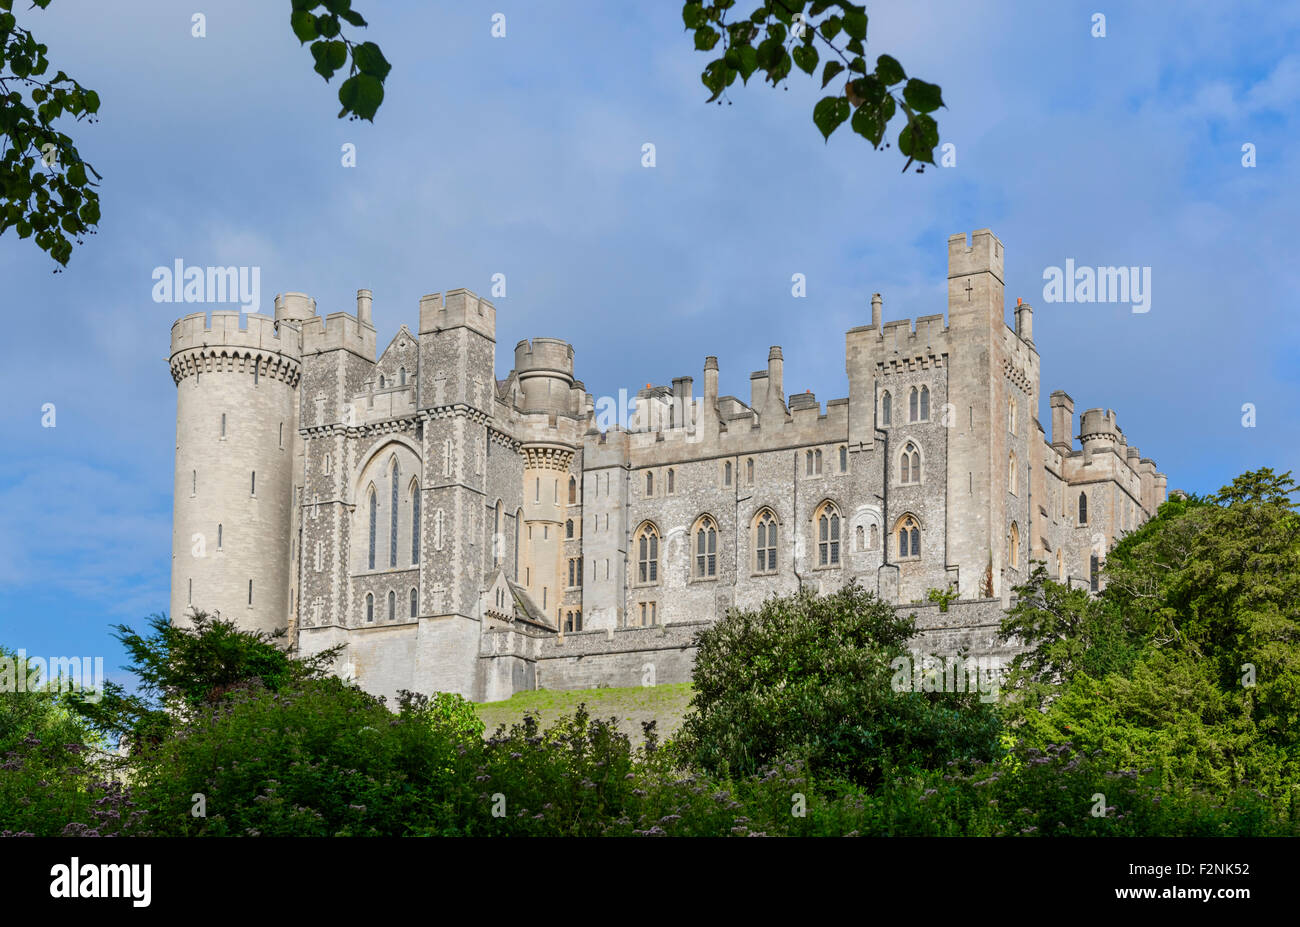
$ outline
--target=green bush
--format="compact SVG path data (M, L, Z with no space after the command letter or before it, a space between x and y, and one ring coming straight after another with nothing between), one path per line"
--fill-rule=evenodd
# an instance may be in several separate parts
M806 592L768 599L758 611L736 611L700 634L694 672L695 695L680 737L689 760L712 774L746 776L785 758L806 758L811 772L871 785L897 770L934 768L956 757L974 762L993 758L1000 728L995 711L974 693L894 692L891 661L901 656L914 631L914 620L899 618L891 605L853 583L833 594L819 597Z

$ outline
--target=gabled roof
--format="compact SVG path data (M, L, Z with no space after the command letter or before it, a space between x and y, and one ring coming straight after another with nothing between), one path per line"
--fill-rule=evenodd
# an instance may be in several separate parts
M511 621L519 621L551 631L558 631L558 627L549 620L543 610L536 605L524 588L510 579L501 568L497 567L489 571L485 577L485 592L489 594L499 585L504 587L508 595L511 608L510 614L506 615L497 612L500 616ZM496 612L494 607L491 611Z

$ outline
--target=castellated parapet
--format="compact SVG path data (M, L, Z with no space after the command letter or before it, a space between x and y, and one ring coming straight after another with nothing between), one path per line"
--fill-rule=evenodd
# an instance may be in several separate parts
M585 392L569 342L542 336L518 342L505 377L497 377L494 305L463 288L421 298L416 327L401 326L382 349L373 324L373 292L357 290L355 313L319 314L315 299L298 292L277 296L274 319L231 312L186 316L173 327L171 369L179 391L171 609L179 621L191 603L264 631L287 625L302 654L345 644L339 671L375 693L453 691L480 700L535 687L684 681L690 676L694 631L727 614L803 588L828 593L853 580L923 619L921 646L1005 657L996 619L1038 559L1058 582L1096 589L1109 545L1153 516L1166 495L1167 479L1124 435L1109 408L1084 411L1075 447L1074 400L1062 390L1050 395L1051 437L1037 420L1042 376L1029 305L1005 298L1003 244L986 229L948 239L947 301L934 312L885 320L886 299L878 293L860 304L860 324L844 336L848 396L823 398L787 379L780 345L751 360L748 396L719 395L718 357L652 384L611 384L603 392L635 397L615 415ZM949 588L960 596L947 613L921 604L929 590Z

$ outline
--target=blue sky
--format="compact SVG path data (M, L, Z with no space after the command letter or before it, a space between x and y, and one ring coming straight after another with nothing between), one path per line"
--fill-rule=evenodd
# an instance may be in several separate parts
M5 335L0 344L0 643L43 655L104 655L110 671L122 662L108 625L167 609L176 397L166 364L170 323L195 307L152 302L152 269L173 263L260 266L264 312L277 292L308 291L322 312L353 310L356 289L371 287L381 347L403 322L415 329L420 295L462 286L487 294L493 273L507 274L508 298L498 300L497 372L504 377L519 338L553 335L574 343L578 375L598 397L701 372L705 354L719 355L721 390L748 399L748 372L765 366L768 345L784 346L786 390L812 389L822 402L845 395L844 330L869 321L871 293L883 293L887 320L944 312L947 235L990 226L1006 244L1007 294L1033 303L1044 393L1066 389L1079 409L1113 407L1127 436L1170 477L1170 486L1209 492L1248 468L1292 469L1300 442L1295 301L1300 200L1296 122L1300 92L1300 3L1176 2L1110 4L896 0L869 3L869 54L892 53L911 74L942 85L941 141L956 144L957 166L904 175L896 150L876 152L845 128L824 145L810 118L820 88L798 73L785 91L758 83L731 89L732 105L708 106L698 74L708 59L682 30L678 3L355 2L394 68L375 125L337 120L336 82L326 87L288 27L289 2L55 1L49 10L22 13L55 64L101 94L101 122L68 130L102 176L103 222L62 274L31 243L0 235ZM1125 305L1043 303L1043 269L1065 263L1152 267L1152 310L1136 315ZM192 12L206 15L207 38L190 37ZM806 274L807 298L791 297L791 274ZM490 37L492 13L506 14L506 38ZM341 145L356 145L357 168L341 167ZM55 403L57 427L41 428L41 406ZM1106 13L1106 38L1090 35L1095 10ZM1257 405L1257 428L1240 425L1245 402ZM656 145L657 167L641 167L643 143ZM1257 167L1240 164L1245 142L1257 146Z

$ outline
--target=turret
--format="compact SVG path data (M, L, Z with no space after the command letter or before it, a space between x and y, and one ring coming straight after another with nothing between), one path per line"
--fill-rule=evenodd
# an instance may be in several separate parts
M1080 436L1086 461L1090 459L1093 454L1108 450L1115 450L1124 453L1120 449L1120 435L1114 411L1109 409L1105 410L1099 408L1085 411L1081 418L1081 432Z
M171 620L183 621L192 608L219 614L246 630L270 631L288 626L290 611L293 468L295 456L301 353L299 325L314 318L314 301L299 293L276 298L276 317L228 311L191 314L172 326L170 366L178 390L171 587Z
M872 313L872 328L878 331L882 329L882 313L883 301L880 293L874 293L871 299Z
M566 413L578 411L570 408L570 395L573 384L574 354L573 347L563 340L551 338L535 338L521 341L515 347L515 368L523 395L523 411L540 411Z

